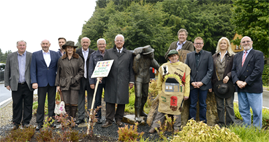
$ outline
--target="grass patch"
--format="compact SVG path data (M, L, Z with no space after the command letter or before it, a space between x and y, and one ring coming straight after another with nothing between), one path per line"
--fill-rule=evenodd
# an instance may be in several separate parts
M268 142L269 140L269 131L267 130L262 129L258 129L254 127L237 126L237 125L235 126L230 126L229 129L237 135L238 135L240 139L244 142Z

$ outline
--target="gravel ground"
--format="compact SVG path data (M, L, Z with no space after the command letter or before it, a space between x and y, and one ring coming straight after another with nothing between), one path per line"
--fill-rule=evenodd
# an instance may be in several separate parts
M5 108L0 109L0 117L1 115L0 122L0 138L4 136L6 132L7 132L12 129L12 101L11 103L4 107ZM94 127L94 134L100 136L100 137L104 136L113 138L116 141L118 138L118 128L115 122L113 125L107 128L103 128L102 129L101 124L96 124ZM139 125L137 130L140 134L140 132L144 132L143 139L149 138L150 141L157 141L159 137L157 133L152 134L148 133L148 132L150 128L147 124L145 125ZM87 131L87 127L79 127L74 129L85 132ZM34 115L30 123L32 125L36 125L35 120L36 122L36 118ZM242 121L237 119L235 123L238 124L242 124ZM165 133L167 137L172 136L172 133L168 132L166 133ZM105 109L102 109L102 116L104 119L105 113ZM106 103L102 103L103 107L101 108L105 108L104 105ZM131 126L131 125L125 123L126 125Z

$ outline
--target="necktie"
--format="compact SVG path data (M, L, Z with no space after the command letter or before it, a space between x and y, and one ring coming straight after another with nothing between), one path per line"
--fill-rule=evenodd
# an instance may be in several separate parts
M118 48L118 53L120 53L120 50Z
M242 68L245 61L247 51L245 51L243 56L242 63Z
M84 78L87 78L87 68L86 63L87 59L86 56L86 52L83 52L84 60Z

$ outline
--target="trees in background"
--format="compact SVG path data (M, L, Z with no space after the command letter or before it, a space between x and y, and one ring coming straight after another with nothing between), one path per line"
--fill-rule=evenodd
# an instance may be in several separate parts
M4 53L2 51L0 47L0 63L5 63L7 58L8 54L12 53L11 50L9 50Z
M151 45L155 50L155 56L157 60L163 59L164 55L172 41L177 41L177 31L181 28L187 29L189 33L188 40L193 41L195 37L200 36L204 39L205 45L203 49L214 52L219 38L224 36L232 39L235 33L234 28L230 21L231 11L231 1L218 0L214 1L206 0L133 0L97 0L97 5L92 17L83 26L82 33L79 38L79 42L82 37L88 37L92 40L90 48L97 49L96 42L98 38L105 38L107 42L107 48L112 48L114 45L114 37L118 34L123 34L125 37L125 46L130 50L140 46Z
M252 38L253 42L253 46L254 48L262 51L266 57L269 57L269 9L269 5L268 0L233 0L232 17L232 22L235 26L235 31L239 34L243 35L244 36L246 35Z

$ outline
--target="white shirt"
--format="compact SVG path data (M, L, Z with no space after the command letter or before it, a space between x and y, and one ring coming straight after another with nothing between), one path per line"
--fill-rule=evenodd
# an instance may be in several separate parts
M186 39L181 45L179 41L177 43L177 49L175 50L179 51L177 50L182 49L182 46L186 43Z
M88 64L86 62L88 57L89 49L86 50L82 49L82 51L84 59L84 77L87 78L87 68L86 64Z
M116 48L117 50L117 52L121 53L123 49L123 47L120 49Z
M50 51L46 52L45 53L42 49L43 57L47 66L48 67L49 67L51 60Z
M221 60L221 63L223 59L227 53L227 51L226 51L222 59L221 56L221 52L219 52Z

